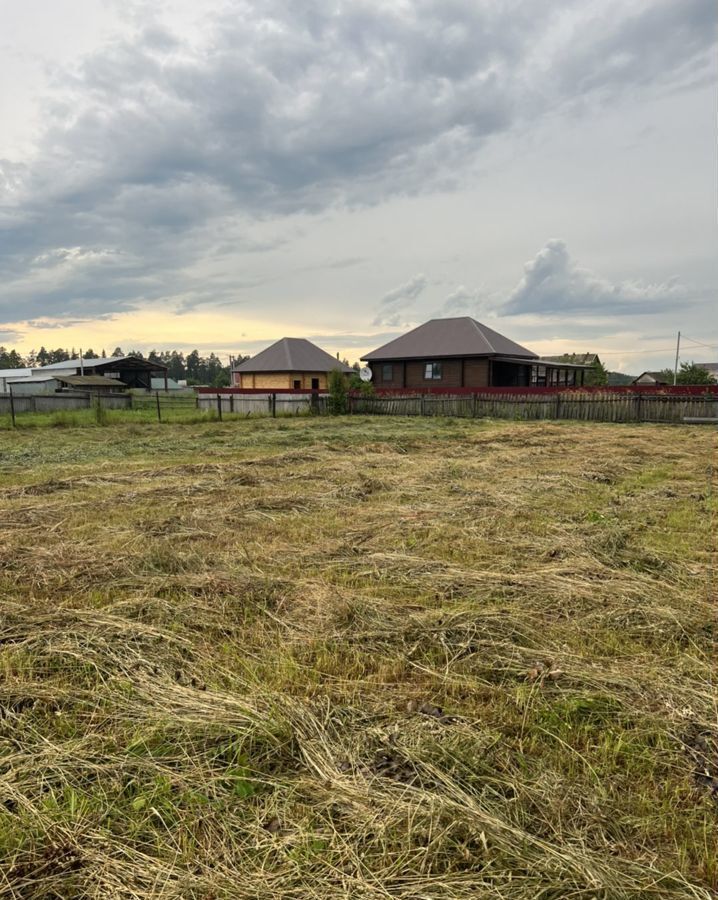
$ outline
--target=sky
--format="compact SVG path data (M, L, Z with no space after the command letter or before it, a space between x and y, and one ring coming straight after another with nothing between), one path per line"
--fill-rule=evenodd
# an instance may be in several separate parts
M22 351L44 347L168 349L251 355L282 336L306 337L352 361L429 318L470 315L540 354L597 351L609 368L632 373L673 365L677 331L683 332L682 360L718 360L716 201L716 15L713 0L331 0L52 0L0 1L0 344Z

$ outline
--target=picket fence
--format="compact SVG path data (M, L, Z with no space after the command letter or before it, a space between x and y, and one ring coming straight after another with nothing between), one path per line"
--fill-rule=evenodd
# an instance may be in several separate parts
M680 423L689 418L718 418L718 397L715 393L697 394L630 393L564 392L550 394L522 393L501 394L481 392L457 395L444 394L371 396L353 395L350 399L350 412L356 414L417 416L484 417L523 420L557 420L564 419L605 422L651 422Z

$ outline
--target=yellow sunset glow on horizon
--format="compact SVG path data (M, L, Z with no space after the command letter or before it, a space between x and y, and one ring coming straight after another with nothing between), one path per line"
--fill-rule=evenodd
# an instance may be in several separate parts
M126 352L136 349L146 353L152 350L175 350L187 353L197 348L202 356L213 352L226 362L229 356L254 355L263 343L268 345L283 337L312 337L318 328L309 329L305 323L288 319L277 320L241 317L229 310L206 309L177 314L162 309L144 309L119 313L107 318L70 322L60 319L48 319L34 322L20 321L6 325L9 332L16 331L21 337L2 342L25 356L44 347L48 349L62 348L111 354L118 345ZM322 329L329 337L322 341L322 348L333 355L337 353L353 362L383 342L382 337L364 347L345 346L343 335L337 334L335 344L331 340L331 330Z

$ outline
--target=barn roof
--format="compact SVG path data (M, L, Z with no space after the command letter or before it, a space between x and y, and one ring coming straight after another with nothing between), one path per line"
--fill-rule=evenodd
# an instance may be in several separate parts
M90 375L70 376L58 374L55 378L64 384L68 384L74 387L93 387L122 388L127 386L118 379L99 375Z
M6 378L8 383L29 382L43 382L53 380L57 377L50 373L44 375L40 374L36 374L28 376L21 375L13 378Z
M536 354L470 317L457 317L455 318L433 319L364 356L366 361L476 356L493 356L516 357L532 359L538 358Z
M32 368L24 368L0 369L0 378L26 378L30 376L32 372Z
M244 361L234 368L234 372L279 372L283 371L294 372L329 372L336 368L347 373L354 371L308 340L300 338L292 338L284 337L253 357Z
M82 358L82 367L85 368L96 368L128 363L141 364L145 367L159 370L163 370L168 368L165 364L151 360L144 359L136 356L124 356L122 357ZM78 369L81 367L81 362L79 358L45 365L46 366L38 367L34 371Z

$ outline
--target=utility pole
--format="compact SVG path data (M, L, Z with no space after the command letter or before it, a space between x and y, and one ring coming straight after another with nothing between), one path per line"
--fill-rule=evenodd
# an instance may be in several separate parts
M79 360L81 373L80 373L83 377L84 375L84 368L83 361L82 350L80 347Z
M680 341L681 334L679 330L677 337L677 342L675 362L674 371L673 385L675 386L677 383L677 378L679 361Z

